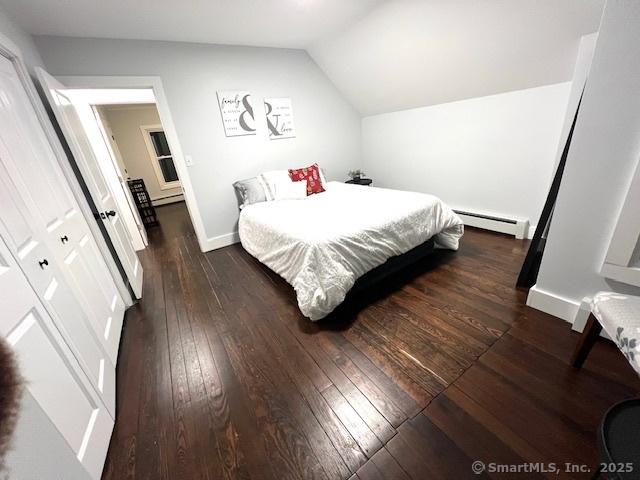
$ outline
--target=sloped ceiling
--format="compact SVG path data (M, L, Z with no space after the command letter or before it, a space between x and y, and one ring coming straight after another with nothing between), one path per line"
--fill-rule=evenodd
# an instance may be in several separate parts
M222 44L293 48L304 49L314 41L332 34L337 29L345 28L384 0L0 0L0 5L29 33L39 35L177 41Z
M0 0L0 4L29 34L180 41L306 49L342 93L362 115L367 115L441 103L561 82L570 80L580 37L597 30L605 0L52 0Z
M319 40L308 48L311 55L341 91L363 115L368 115L448 102L561 82L571 79L580 36L597 31L605 0L399 0L384 3L338 34Z

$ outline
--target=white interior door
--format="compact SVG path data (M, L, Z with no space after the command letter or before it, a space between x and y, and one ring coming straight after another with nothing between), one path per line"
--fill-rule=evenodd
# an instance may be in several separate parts
M7 176L5 180L21 199L13 198L12 202L21 202L29 221L33 223L32 228L42 233L42 239L49 252L50 260L56 259L58 267L84 311L83 317L88 319L95 338L107 353L111 363L115 366L125 306L122 298L75 199L57 162L55 156L12 64L8 59L0 57L0 109L0 149L1 161Z
M127 183L128 177L123 170L124 163L110 127L99 109L93 106L93 114L107 150L114 170L117 176L119 186L123 193L126 204L121 206L121 209L126 208L131 212L130 219L128 226L133 238L134 248L137 250L145 249L148 244L148 240L147 233L138 211ZM137 244L137 236L139 236L139 244Z
M122 265L125 271L132 289L137 298L141 298L143 272L141 264L123 221L118 212L118 208L101 170L79 116L72 102L64 93L65 87L57 80L42 69L37 69L37 74L61 129L68 143L94 202L99 211L100 218L103 222Z
M38 299L20 268L0 237L0 291L12 293L0 296L0 333L14 350L20 371L25 380L25 387L56 427L92 478L100 479L114 423L112 418L87 380L85 375L43 306ZM64 472L50 472L57 478ZM21 412L21 417L29 413ZM37 462L35 457L29 461Z
M86 247L90 245L88 227L67 187L66 181L59 178L57 164L28 98L11 62L4 57L0 57L0 232L36 292L54 320L110 412L114 413L115 369L100 331L95 328L101 319L93 315L91 309L78 301L79 295L71 286L75 281L85 295L98 295L111 287L112 301L122 319L124 305L98 251L91 252ZM68 257L75 248L76 258L93 264L92 278L78 279L72 262ZM106 277L101 279L95 277L101 274ZM61 237L68 237L64 244Z
M3 143L5 131L0 131L0 233L39 298L53 319L57 328L75 355L86 375L112 416L115 416L115 368L93 330L89 319L60 270L58 261L45 242L46 232L32 216L27 205L23 200L24 189ZM14 292L13 288L9 285L4 292ZM0 110L0 119L4 116ZM12 298L12 294L4 297Z

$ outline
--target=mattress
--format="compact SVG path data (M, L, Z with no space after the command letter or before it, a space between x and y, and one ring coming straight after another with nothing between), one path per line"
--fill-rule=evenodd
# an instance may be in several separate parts
M325 317L341 303L357 279L394 256L401 255L434 236L436 248L457 249L463 233L463 224L459 217L437 197L426 194L332 182L328 182L323 193L312 195L302 200L284 200L263 202L245 206L240 215L239 224L239 236L244 249L286 280L295 290L300 311L313 322Z

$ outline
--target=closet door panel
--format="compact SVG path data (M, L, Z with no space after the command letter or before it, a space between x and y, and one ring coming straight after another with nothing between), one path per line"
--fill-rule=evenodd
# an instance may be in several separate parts
M80 305L61 272L55 257L41 239L45 235L38 227L38 222L29 214L28 209L19 192L20 187L14 183L14 177L7 173L7 159L0 134L0 234L6 241L8 248L15 257L29 282L55 322L58 329L76 355L86 374L100 395L112 416L115 416L115 369L104 348L97 340L89 319ZM6 293L12 291L11 287L7 287Z
M93 478L99 478L106 454L113 424L111 417L88 381L84 371L80 366L38 298L23 272L5 244L0 237L0 291L4 292L0 297L0 331L15 352L20 372L25 380L25 387L56 427L78 460L82 463ZM59 477L54 471L52 476Z
M91 435L94 411L98 409L87 400L87 395L62 359L58 350L43 329L41 317L37 311L29 310L25 316L19 320L17 326L6 339L13 346L17 354L21 373L29 383L29 389L53 422L58 425L61 433L77 453L81 447L85 433Z
M29 188L24 194L31 197L45 223L48 232L52 233L63 227L67 219L77 218L78 209L66 181L62 181L53 166L56 162L55 157L13 66L8 59L0 56L0 131L5 145L16 163L16 167L23 175Z
M116 364L122 320L124 313L124 305L119 295L115 291L101 288L100 269L96 268L95 262L90 262L96 255L92 252L96 248L94 242L90 235L86 233L70 250L64 258L65 267L71 272L70 278L74 283L75 289L88 310L91 314L92 326L104 345L112 364ZM100 288L82 288L87 285L96 285Z
M0 137L0 223L2 227L2 233L8 245L16 256L26 274L30 278L36 289L45 292L54 279L48 262L53 261L34 226L29 212L17 191L17 187L6 167L7 152Z
M0 335L5 338L16 326L31 308L34 301L34 295L24 277L23 273L13 259L0 239L0 289L3 293L0 296L0 327Z
M102 211L102 220L127 275L131 287L137 298L141 298L142 292L143 270L126 227L118 214L117 204L111 192L107 181L103 175L78 111L72 101L64 93L66 87L42 69L37 69L38 77L69 146L86 183L95 205Z
M82 215L21 83L12 64L5 57L0 57L0 155L5 168L32 219L40 223L41 238L58 261L60 269L89 321L95 337L107 353L112 364L116 364L120 333L124 312L124 302L95 243L85 219Z

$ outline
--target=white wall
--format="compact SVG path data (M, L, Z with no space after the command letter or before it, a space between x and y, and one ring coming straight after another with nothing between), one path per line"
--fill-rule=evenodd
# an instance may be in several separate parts
M343 179L346 170L361 163L361 135L359 115L342 97L305 51L295 50L221 46L164 42L107 40L55 37L36 37L36 43L48 70L55 75L157 75L161 78L183 152L193 157L194 165L188 169L208 238L233 239L230 234L236 230L238 211L232 184L235 180L253 176L264 170L301 166L317 162L325 169L329 179ZM230 138L225 137L216 98L216 90L247 89L253 94L258 135ZM295 139L270 141L267 136L261 100L270 96L287 96L292 98L297 134Z
M570 313L582 298L602 289L640 294L640 289L607 280L599 274L619 212L640 156L640 33L640 3L635 0L609 0L606 5L582 104L549 232L547 243L536 287L530 295L529 303L554 314L554 305L561 309L563 304Z
M18 47L23 57L23 59L30 73L33 75L33 68L37 66L42 66L43 62L33 40L33 37L19 27L13 18L0 7L0 34L6 37Z
M152 201L183 194L181 188L175 188L162 190L150 158L140 127L146 125L161 125L156 105L128 105L115 107L103 106L101 109L110 127L130 178L143 178Z
M586 35L581 38L577 55L575 62L573 75L570 92L559 142L554 167L554 173L560 161L575 115L589 72L590 67L592 62L598 35L597 32L592 34Z
M363 168L378 186L427 192L438 196L454 208L478 212L529 219L533 225L537 222L552 178L554 162L570 89L570 83L559 84L363 118Z

